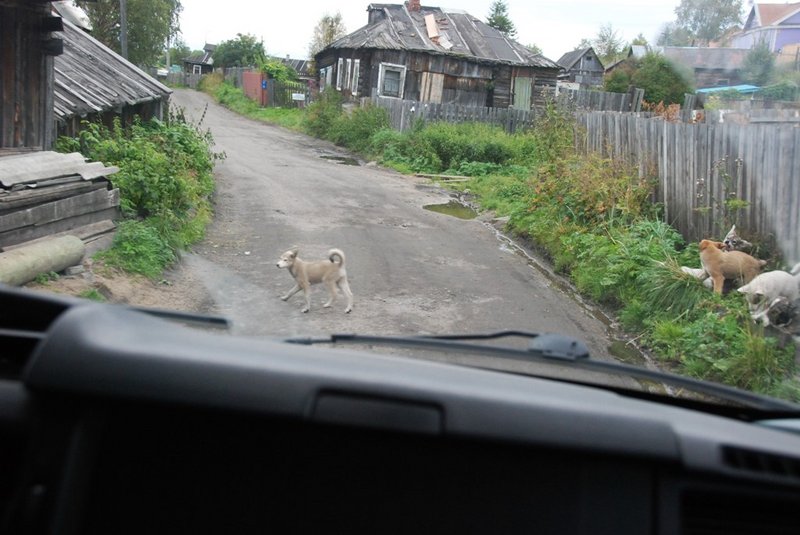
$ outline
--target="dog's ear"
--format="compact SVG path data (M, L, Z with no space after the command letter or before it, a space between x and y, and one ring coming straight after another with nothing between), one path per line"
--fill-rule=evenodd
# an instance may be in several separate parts
M724 243L720 242L713 242L714 246L718 249L722 250L726 247Z
M292 257L296 257L298 255L299 251L299 247L297 246L293 246L288 251Z

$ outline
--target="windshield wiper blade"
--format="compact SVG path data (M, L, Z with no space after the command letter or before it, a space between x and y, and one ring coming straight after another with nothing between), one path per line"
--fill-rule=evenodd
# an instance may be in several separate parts
M450 353L468 353L526 362L543 362L607 374L620 375L670 385L749 407L763 410L798 413L797 405L724 385L628 364L591 359L588 349L582 341L568 336L508 330L485 334L398 336L378 336L351 334L336 334L320 337L296 337L285 339L287 343L308 345L319 344L345 344L378 345L440 351ZM501 339L509 337L520 337L530 339L528 349L478 344L469 342Z

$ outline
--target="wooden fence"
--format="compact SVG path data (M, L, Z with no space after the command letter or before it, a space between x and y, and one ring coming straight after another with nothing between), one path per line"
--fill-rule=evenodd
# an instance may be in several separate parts
M558 92L556 99L557 104L562 108L574 111L586 111L590 110L599 111L640 112L644 95L644 89L633 88L627 93L617 93L597 91L565 89L561 88Z
M663 203L666 221L677 228L689 241L707 238L721 239L733 222L742 235L773 241L791 265L800 260L800 127L790 124L696 124L676 122L634 114L588 112L578 114L578 122L585 130L585 137L578 136L584 150L595 151L607 156L625 160L638 167L640 177L658 177L658 185L655 202ZM746 207L736 210L739 201L745 201Z
M362 105L371 104L387 110L393 128L402 131L410 129L417 120L431 121L439 121L451 123L476 122L486 123L503 127L510 134L530 127L534 125L536 112L509 108L499 108L479 107L450 104L423 103L415 101L376 97L372 98L368 97L360 100Z

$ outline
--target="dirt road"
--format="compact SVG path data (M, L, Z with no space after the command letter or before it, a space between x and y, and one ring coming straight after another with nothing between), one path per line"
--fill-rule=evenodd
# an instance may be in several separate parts
M424 205L449 202L451 194L430 184L426 179L413 178L373 165L343 165L330 157L350 156L332 144L241 117L213 103L207 95L189 90L176 90L172 104L183 108L190 119L204 117L201 127L211 129L218 151L224 151L228 157L217 166L216 218L205 240L183 259L192 283L202 285L213 301L212 311L232 319L234 335L312 335L329 333L399 334L484 332L507 329L562 333L579 337L588 344L594 357L610 359L610 329L584 306L562 291L484 219L464 220L422 209ZM343 298L330 309L321 308L327 294L317 285L312 296L312 311L302 314L302 293L285 302L278 298L294 284L288 272L276 267L278 255L295 244L303 258L323 258L330 247L343 248L355 304L352 314L343 314Z

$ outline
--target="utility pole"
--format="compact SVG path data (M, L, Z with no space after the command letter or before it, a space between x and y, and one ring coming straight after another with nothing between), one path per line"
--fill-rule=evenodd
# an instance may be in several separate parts
M120 38L121 54L123 58L128 59L127 25L127 0L119 0L120 4Z

